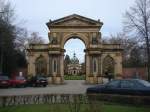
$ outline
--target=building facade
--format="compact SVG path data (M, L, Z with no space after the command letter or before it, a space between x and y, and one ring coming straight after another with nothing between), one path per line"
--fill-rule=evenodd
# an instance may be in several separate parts
M81 40L82 40L86 47L84 51L85 53L85 70L86 80L85 78L86 83L103 83L103 77L107 71L108 72L112 74L113 74L115 78L120 78L122 74L122 49L120 44L106 44L102 43L101 38L101 34L100 30L103 24L100 20L95 20L75 14L68 16L53 21L51 20L46 24L49 29L48 35L49 39L49 43L47 44L30 44L28 48L27 47L28 55L28 75L31 75L29 76L40 74L49 77L49 83L53 83L60 84L64 82L64 53L65 51L64 46L67 41L68 40L72 38L77 38Z
M67 68L68 72L68 75L81 75L82 73L82 66L79 62L79 59L77 58L75 52L74 55L72 59L71 59L69 64L67 66L68 70Z

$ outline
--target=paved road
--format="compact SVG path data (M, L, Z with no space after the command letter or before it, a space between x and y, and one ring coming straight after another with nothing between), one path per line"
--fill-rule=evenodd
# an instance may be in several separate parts
M0 89L0 96L7 95L23 95L38 94L44 94L49 93L47 94L53 93L57 93L57 94L61 93L68 94L78 94L82 93L81 94L86 92L86 90L89 86L90 87L95 85L88 85L84 83L86 81L82 80L67 80L66 79L65 84L61 85L48 85L48 87L35 87L19 88L14 88L4 89Z

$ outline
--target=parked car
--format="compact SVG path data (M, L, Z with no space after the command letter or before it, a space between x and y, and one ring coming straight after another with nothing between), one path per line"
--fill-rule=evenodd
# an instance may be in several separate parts
M26 85L26 81L25 77L21 76L17 76L13 77L10 81L11 86L14 87L25 87Z
M127 79L123 80L113 80L109 82L106 84L102 85L98 85L94 87L87 88L87 94L100 93L109 94L113 94L128 95L146 95L150 96L150 83L146 81L138 79Z
M10 87L10 81L8 76L6 76L0 75L0 85L1 89L3 87Z
M45 87L48 85L48 82L46 78L42 76L36 76L32 77L32 78L28 80L28 86L38 87L42 86Z

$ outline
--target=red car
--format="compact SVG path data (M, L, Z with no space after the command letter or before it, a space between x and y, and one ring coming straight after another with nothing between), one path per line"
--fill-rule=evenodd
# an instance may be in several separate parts
M15 77L14 77L10 80L11 86L16 87L25 87L26 85L26 79L22 76L17 76Z
M8 77L9 76L6 76L0 75L0 88L5 87L10 87L10 81Z

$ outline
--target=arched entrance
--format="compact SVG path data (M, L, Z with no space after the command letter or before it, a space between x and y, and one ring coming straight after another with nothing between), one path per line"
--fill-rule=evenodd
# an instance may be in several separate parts
M86 78L86 82L89 83L100 83L102 82L101 71L101 53L98 47L100 43L99 38L99 32L95 33L92 33L91 37L88 36L88 34L89 32L84 33L82 32L78 32L76 31L77 32L72 32L64 33L65 34L61 37L61 40L59 44L59 48L56 49L54 54L54 50L56 43L54 44L55 46L52 46L52 47L51 51L53 51L53 52L49 52L49 55L51 58L54 57L56 58L57 56L58 68L59 70L56 75L55 73L54 75L53 71L51 75L53 76L52 81L52 82L57 83L63 83L64 81L64 53L65 51L64 46L67 40L71 39L72 38L78 38L84 42L86 49L84 50L85 52L85 58ZM55 33L52 33L51 31L50 36L51 34L50 38L55 38L55 43L57 39L58 42L58 36L56 40L56 38L55 36L59 34ZM52 42L51 44L53 45L53 42L54 41L50 41ZM54 60L55 59L52 59L52 63ZM49 66L54 66L53 64ZM73 30L75 31L75 29Z
M85 49L85 45L83 41L77 37L73 37L68 40L67 41L64 46L65 51L64 64L64 71L65 79L77 79L75 78L81 79L83 80L85 76L85 51L84 53Z
M105 56L109 55L114 59L115 63L113 67L114 67L114 74L118 74L117 75L116 77L121 76L122 72L122 57L121 53L122 49L119 44L103 44L101 40L101 32L99 32L103 24L100 20L95 20L88 18L75 14L69 16L52 21L50 20L47 24L49 31L48 35L49 39L49 43L47 44L31 44L27 50L28 50L28 74L32 74L31 75L36 73L35 70L36 70L35 65L35 61L39 55L43 54L47 62L47 75L49 78L49 82L52 83L60 84L64 82L64 51L65 53L64 45L68 39L73 38L78 38L84 42L85 46L85 51L84 49L85 55L85 62L86 78L85 82L88 83L102 83L103 75L103 61Z

